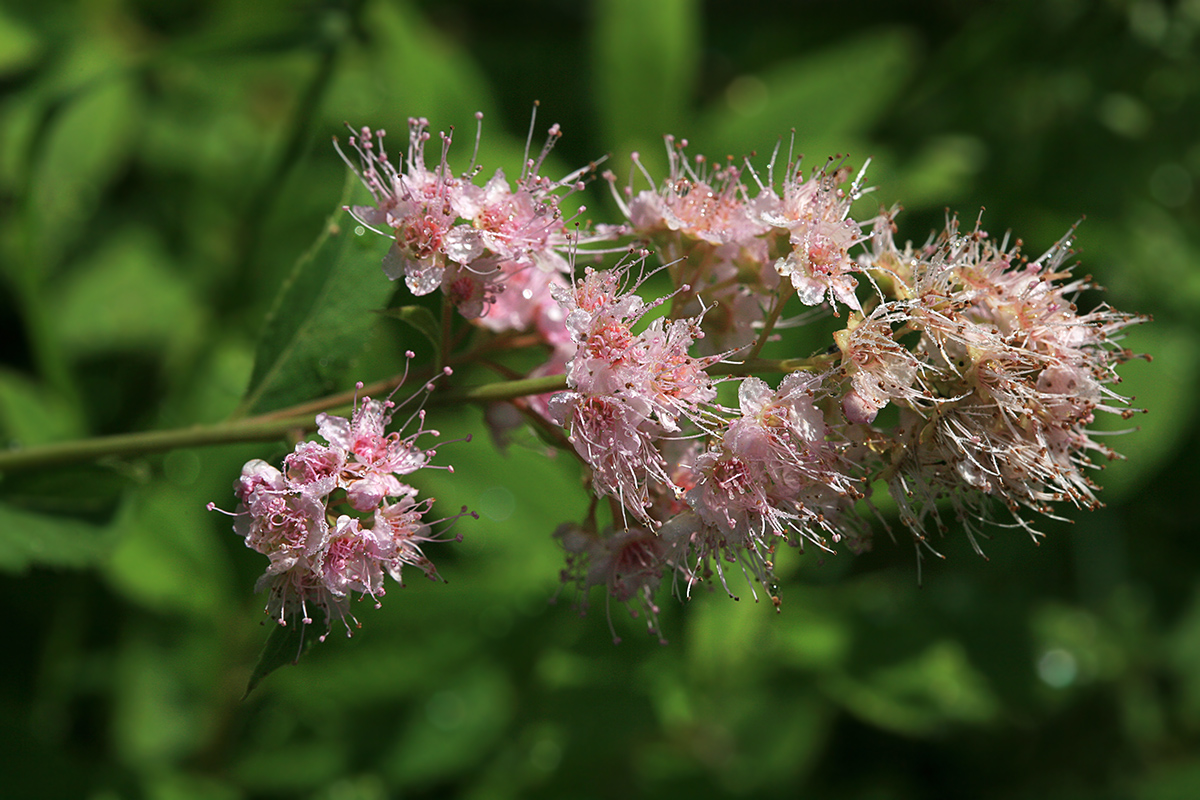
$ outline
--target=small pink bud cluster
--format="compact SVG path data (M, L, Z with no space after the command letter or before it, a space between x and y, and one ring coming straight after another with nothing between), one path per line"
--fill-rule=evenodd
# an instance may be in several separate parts
M384 431L391 420L393 403L362 398L349 419L324 413L316 417L318 432L325 442L301 441L284 460L282 471L257 458L247 463L234 487L239 502L233 529L243 537L247 546L267 556L270 564L255 588L269 591L266 612L282 626L297 618L304 624L312 624L314 608L324 612L327 633L335 618L343 621L349 635L349 602L353 592L377 600L384 595L384 575L400 583L402 566L411 564L432 579L439 578L436 569L422 551L422 544L441 538L424 519L434 500L418 498L417 490L400 479L430 464L436 449L418 446L418 438L438 434L423 427L424 410L417 411L418 429L407 436Z

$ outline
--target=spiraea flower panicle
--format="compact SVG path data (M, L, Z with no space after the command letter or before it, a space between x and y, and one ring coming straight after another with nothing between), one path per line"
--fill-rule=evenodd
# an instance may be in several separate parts
M736 575L778 603L774 561L781 545L831 554L870 547L871 488L888 492L921 551L956 518L976 546L984 529L1015 526L1037 534L1028 516L1099 505L1092 459L1116 457L1093 429L1098 411L1128 416L1136 411L1115 390L1118 366L1133 355L1119 344L1125 329L1144 319L1102 305L1082 313L1076 303L1096 286L1072 273L1070 233L1037 260L1021 255L1021 242L964 229L954 217L922 246L895 243L897 207L854 215L871 189L842 156L809 171L778 143L763 170L747 160L690 155L686 140L666 136L668 174L659 182L635 153L627 186L604 174L624 224L593 225L563 203L594 175L595 164L551 179L545 164L561 131L552 125L542 150L532 154L534 125L515 181L500 170L450 169L452 132L433 136L425 119L411 119L406 153L393 164L384 150L384 131L355 130L343 155L375 202L349 209L359 222L392 239L382 269L416 295L444 293L439 363L475 362L508 378L563 374L566 390L546 394L493 400L486 419L497 430L529 419L548 442L577 457L593 499L585 520L561 524L555 534L566 555L563 583L575 588L583 609L593 588L644 621L651 634L663 639L656 597L665 583L685 597L707 580L736 597ZM393 403L362 398L348 416L318 415L319 441L299 442L278 468L257 459L246 464L238 483L234 530L269 560L259 587L269 592L268 613L279 622L347 619L353 594L378 600L406 565L437 578L423 546L447 536L411 476L434 466L436 450L421 407L392 433ZM791 340L785 331L819 317L837 317L829 347L766 358ZM507 358L516 345L541 358ZM627 252L610 267L599 256Z

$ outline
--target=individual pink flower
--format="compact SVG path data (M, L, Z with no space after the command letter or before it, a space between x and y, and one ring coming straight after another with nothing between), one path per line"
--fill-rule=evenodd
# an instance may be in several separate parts
M606 174L615 198L637 235L655 239L661 232L677 232L685 241L702 242L716 246L731 245L759 250L766 256L765 243L760 239L770 228L754 214L738 167L732 164L710 164L704 156L696 156L690 161L685 152L688 142L669 135L664 137L669 165L668 175L657 188L633 193L630 187L623 194L616 189L613 173ZM636 152L633 156L635 166L645 174Z
M395 243L384 258L384 271L392 280L403 276L409 288L416 295L428 294L441 286L447 262L467 265L483 254L484 248L477 231L458 222L464 205L464 180L451 174L446 158L451 138L443 133L441 160L432 170L425 163L425 147L430 138L427 119L409 119L409 150L401 167L391 165L384 147L385 132L362 128L348 143L357 154L359 163L355 165L343 154L343 158L376 198L376 206L355 206L349 210L363 224L376 230L391 229Z
M363 528L359 519L342 514L338 519L319 560L319 568L323 584L331 594L341 598L355 591L376 598L383 595L384 561L388 555L386 544L378 540L375 531L370 528Z
M659 429L652 425L637 410L613 395L588 395L575 392L561 392L551 398L549 408L550 417L567 430L568 440L591 469L593 489L599 495L613 496L636 517L648 522L647 510L650 505L649 482L669 483L665 463L654 445Z
M830 171L826 168L805 180L797 167L783 183L783 197L764 203L760 218L764 223L787 231L792 250L774 263L779 275L791 281L801 302L807 305L818 305L827 300L834 306L838 301L856 311L861 308L855 292L857 281L852 275L860 269L848 252L864 239L862 224L850 218L851 204L866 192L861 185L864 172L860 172L847 190L842 188L849 175L847 168L839 167Z
M240 504L233 529L244 538L246 546L267 556L270 561L269 571L274 573L289 569L299 560L319 552L327 541L329 529L321 497L310 493L303 484L290 485L279 471L262 461L255 459L247 463L235 488Z
M407 490L399 478L427 465L434 451L417 447L417 438L426 433L423 427L404 438L398 432L386 433L385 426L391 421L390 402L380 402L365 397L349 419L322 413L317 416L318 431L330 444L348 454L339 485L346 490L350 505L360 512L375 509L384 497L400 496ZM418 416L423 421L424 415L422 411Z
M436 568L422 550L422 544L442 540L424 519L432 504L430 499L416 500L416 490L411 490L391 503L384 503L376 510L372 529L381 545L382 552L386 553L383 565L391 577L402 584L402 566L413 565L431 579L439 578Z
M889 402L899 401L909 405L924 404L933 396L923 382L922 375L927 368L918 356L897 341L897 331L907 332L910 302L894 301L877 305L865 319L858 315L851 315L851 326L834 333L834 340L841 352L843 372L849 377L850 388L841 401L846 420L853 424L869 424Z

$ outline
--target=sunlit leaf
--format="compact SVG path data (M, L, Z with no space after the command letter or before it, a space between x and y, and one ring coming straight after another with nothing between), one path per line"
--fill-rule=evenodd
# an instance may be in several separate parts
M135 228L126 230L109 238L93 251L87 261L76 268L57 296L56 313L61 322L59 329L64 346L75 356L117 348L144 348L158 350L193 343L200 333L202 312L185 278L168 267L169 257L160 243L148 230Z
M336 389L362 349L370 327L377 323L377 315L369 313L383 306L395 287L381 274L380 263L388 239L357 231L341 208L349 198L355 179L350 175L344 196L312 249L299 260L277 296L260 338L251 382L241 406L241 413L261 413L317 397Z
M42 45L37 34L28 27L20 23L7 13L0 11L0 75L8 75L28 66L38 55Z
M45 129L37 147L36 160L37 166L32 185L32 218L38 253L44 257L37 266L53 264L66 247L85 230L83 223L99 205L104 191L122 168L135 141L138 122L142 113L141 99L134 81L126 76L111 76L63 94L55 100L54 111L45 117ZM90 58L103 58L101 54L91 54ZM36 265L24 264L25 270Z
M356 124L400 126L410 116L423 116L435 121L455 117L449 122L437 122L435 127L459 120L466 123L477 110L489 115L495 102L488 88L488 76L459 44L447 37L407 3L370 3L365 10L364 24L371 32L370 38L337 75L331 93L338 99L338 124L348 118Z
M881 30L845 40L817 53L782 62L760 75L746 77L761 95L759 101L736 110L725 107L713 108L696 136L711 150L710 157L743 154L748 147L766 151L782 136L786 153L790 131L795 130L795 154L805 154L816 168L834 154L849 154L857 167L870 153L847 153L848 149L862 142L871 125L883 117L914 65L913 40L904 30Z

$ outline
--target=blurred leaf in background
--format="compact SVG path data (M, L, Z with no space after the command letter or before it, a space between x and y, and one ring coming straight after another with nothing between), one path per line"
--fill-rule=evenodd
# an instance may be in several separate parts
M1143 428L1110 441L1130 457L1099 474L1108 508L1049 524L1039 547L1019 532L997 531L982 560L952 531L918 585L913 551L881 532L870 554L780 556L782 609L707 593L664 605L662 648L618 607L610 613L624 644L613 647L601 604L581 620L557 580L562 555L550 532L587 508L574 465L548 457L532 434L496 453L476 409L440 418L445 434L476 436L443 452L456 468L421 485L447 514L466 503L482 517L458 523L465 540L436 553L448 586L419 581L391 590L382 608L355 607L365 626L349 642L335 636L240 699L267 634L252 585L263 564L205 504L233 505L230 484L247 458L280 459L286 444L228 445L12 475L0 479L0 583L10 628L0 695L5 796L122 798L653 797L1189 797L1200 794L1200 609L1194 515L1199 302L1200 6L1149 0L806 4L523 0L502 5L474 0L284 2L117 0L73 6L15 0L0 10L0 437L14 445L221 421L249 396L267 409L315 388L342 390L396 373L405 349L428 347L422 332L376 311L413 302L381 278L377 246L345 217L320 265L346 284L349 297L286 281L339 202L346 172L328 142L350 124L386 128L398 153L410 115L456 131L451 163L466 168L476 110L485 112L480 162L517 174L533 101L541 100L535 142L552 121L566 133L552 156L560 174L612 152L607 167L624 176L633 148L662 176L662 134L674 133L714 159L754 152L758 169L782 137L814 167L841 153L881 187L863 203L903 204L900 238L922 242L951 208L998 234L1011 228L1035 257L1079 220L1079 260L1110 291L1080 298L1156 317L1126 342L1155 361L1128 363L1124 387L1149 414L1115 426ZM266 318L277 298L305 289L289 332L321 321L300 308L324 309L348 326L335 363L307 359L270 400L261 353L283 353ZM611 201L591 185L583 198L597 220L612 220ZM797 332L776 346L806 356L814 341Z

